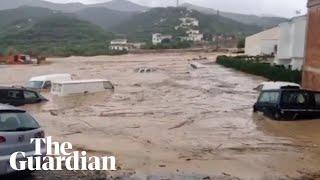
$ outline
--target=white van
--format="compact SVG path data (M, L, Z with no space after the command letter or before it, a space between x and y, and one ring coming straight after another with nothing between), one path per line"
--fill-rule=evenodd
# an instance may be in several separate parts
M110 81L101 79L93 79L89 80L83 80L71 81L67 81L53 82L51 90L52 95L62 96L66 96L76 94L85 93L83 94L102 92L108 89L114 89L114 87Z
M50 89L53 82L66 81L71 81L72 79L71 75L69 74L48 74L50 75L45 75L41 76L33 77L29 80L27 87L29 88L36 89Z

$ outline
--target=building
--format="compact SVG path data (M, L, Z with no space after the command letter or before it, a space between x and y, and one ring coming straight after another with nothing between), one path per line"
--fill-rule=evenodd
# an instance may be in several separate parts
M320 35L319 37L320 31L320 0L309 0L308 3L308 10L309 8L308 17L308 22L307 31L306 46L305 61L303 69L303 77L302 84L304 88L312 90L320 91Z
M280 28L278 27L274 27L274 28L266 30L257 34L255 34L246 38L245 47L245 54L250 56L267 55L275 55L277 52L277 46L279 39L280 32Z
M182 23L179 25L182 27L191 27L189 26L193 27L197 27L199 26L199 22L196 18L186 17L185 18L181 18L179 19Z
M199 30L189 30L187 31L186 32L187 36L185 37L181 37L181 40L188 41L199 42L203 40L204 36Z
M114 39L116 40L112 40L110 43L110 44L109 48L112 50L119 51L129 50L128 40L126 39Z
M152 35L152 41L153 45L161 44L163 40L167 39L170 40L172 39L172 36L170 35L163 35L160 33L156 33Z
M294 70L301 70L303 65L305 54L305 46L306 32L307 20L307 16L299 16L301 17L296 17L287 22L279 24L280 32L280 33L278 45L278 51L277 55L275 59L275 64L282 65L283 65Z

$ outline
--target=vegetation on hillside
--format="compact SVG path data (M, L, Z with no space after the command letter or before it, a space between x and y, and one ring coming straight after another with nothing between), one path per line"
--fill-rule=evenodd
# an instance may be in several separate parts
M300 71L287 69L284 67L275 66L271 66L270 64L260 62L259 60L248 60L243 57L237 57L219 56L217 59L217 63L226 67L227 67L242 71L247 73L265 77L266 78L273 81L285 81L289 82L300 83L301 82L301 78L302 76Z
M177 26L182 22L178 19L184 17L188 16L196 18L200 21L200 32L207 34L219 34L230 35L243 36L257 32L261 29L257 26L247 25L243 24L221 16L204 14L200 13L196 11L189 12L186 8L174 8L170 7L168 8L154 8L148 11L132 16L132 18L111 29L115 32L128 35L129 39L147 42L151 40L152 33L156 33L170 34L174 36L183 36L186 31L180 30L175 30L174 26Z
M80 20L72 16L68 16L63 14L54 14L56 15L51 15L23 28L21 27L15 30L8 31L0 33L0 51L4 52L9 47L17 49L18 52L32 52L33 54L50 55L60 56L81 55L90 55L107 54L107 41L111 39L112 35L99 27L88 22ZM14 24L6 28L15 29L17 26Z

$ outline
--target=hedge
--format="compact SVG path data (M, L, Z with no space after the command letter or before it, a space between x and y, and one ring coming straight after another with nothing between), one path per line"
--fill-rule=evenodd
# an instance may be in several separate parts
M266 63L259 62L258 60L247 60L241 57L236 57L221 56L217 57L217 63L226 67L231 68L247 73L255 75L262 76L270 80L275 81L284 81L288 82L301 83L301 79L302 75L301 71L295 70L286 69L285 67L281 66L271 66L270 64Z

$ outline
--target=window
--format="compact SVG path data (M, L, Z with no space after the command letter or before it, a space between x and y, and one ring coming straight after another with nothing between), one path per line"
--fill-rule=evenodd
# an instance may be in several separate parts
M43 84L43 81L30 81L28 85L28 87L39 89L41 89Z
M44 84L43 89L49 89L51 86L51 81L46 81Z
M113 89L114 88L112 84L108 81L104 81L103 83L104 89Z
M314 94L315 100L316 105L320 106L320 93L316 93Z
M259 102L262 103L277 103L278 101L279 96L279 92L265 92L263 93L262 93L259 99Z
M285 92L283 95L283 103L289 105L307 105L310 101L310 95L306 92Z
M23 99L24 97L22 91L16 90L9 90L8 93L8 98L11 99Z
M25 99L34 99L38 98L37 94L35 92L29 91L24 91L24 95Z
M0 90L0 99L4 99L7 98L7 94L8 96L7 90Z
M39 125L29 114L21 112L22 113L13 112L9 112L7 113L0 113L0 132L13 131L23 131L27 130L38 129L39 127Z

